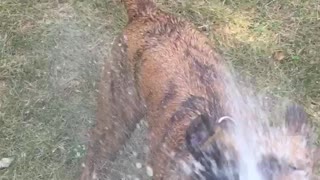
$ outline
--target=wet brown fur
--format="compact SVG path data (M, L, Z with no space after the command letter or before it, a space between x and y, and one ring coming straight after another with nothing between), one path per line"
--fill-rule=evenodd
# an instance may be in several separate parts
M172 151L177 156L188 153L185 139L187 130L193 121L197 120L200 115L206 115L210 120L210 127L214 126L215 121L221 117L227 115L225 104L224 84L222 81L225 69L224 63L206 37L196 30L192 24L159 10L151 0L124 0L129 18L129 22L115 42L112 51L112 60L105 64L102 78L99 89L97 123L91 134L85 165L81 178L82 180L93 179L94 176L101 177L99 169L104 161L112 159L122 146L139 120L145 116L149 125L149 140L150 154L148 161L154 172L154 179L168 179L169 175L168 170L171 164L172 159L169 155Z

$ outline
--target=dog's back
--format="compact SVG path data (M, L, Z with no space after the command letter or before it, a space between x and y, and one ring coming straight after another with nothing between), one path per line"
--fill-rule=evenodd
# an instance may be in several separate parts
M227 115L225 106L224 93L225 85L224 80L226 72L224 63L216 53L207 38L199 32L189 23L176 17L172 16L154 8L155 7L149 0L148 3L138 3L144 12L139 15L136 13L130 13L131 7L128 8L129 15L134 14L134 16L129 18L130 22L124 31L124 36L127 41L129 62L134 69L138 91L145 102L147 107L147 117L149 125L150 134L149 138L150 146L150 164L153 168L156 176L163 177L169 167L171 158L167 155L171 152L185 151L187 130L194 123L199 123L202 117L207 118L210 127L221 117ZM198 135L195 128L188 133ZM133 6L131 0L126 3Z

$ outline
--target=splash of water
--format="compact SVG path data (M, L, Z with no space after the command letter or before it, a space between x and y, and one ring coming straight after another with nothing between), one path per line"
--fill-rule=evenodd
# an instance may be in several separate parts
M232 130L231 134L233 135L235 146L239 155L239 179L254 180L263 180L261 175L257 167L259 159L259 147L257 147L257 143L259 135L262 131L262 123L267 121L266 114L262 110L257 100L252 97L250 97L248 92L245 94L240 91L239 85L235 83L235 78L232 76L231 71L224 70L224 78L222 79L224 84L227 103L227 107L229 111L230 115L234 120L235 126ZM252 121L253 118L256 121Z
M263 109L261 99L253 95L253 91L247 88L245 90L237 83L237 80L232 74L233 70L229 65L229 70L221 66L221 74L222 72L221 80L224 84L225 91L226 107L230 117L232 117L235 125L233 128L229 128L230 133L234 141L234 148L236 149L238 156L239 170L239 180L261 180L265 179L262 175L258 165L263 155L270 152L280 155L278 157L289 158L292 148L288 142L287 130L284 125L277 128L271 127L270 115ZM305 142L301 141L300 145L305 147ZM274 148L274 142L279 146ZM281 150L281 152L277 151Z
M231 119L234 125L228 128L227 133L227 141L231 140L232 147L220 145L219 144L208 151L217 155L207 154L207 150L202 154L204 162L199 162L191 157L187 162L182 162L182 170L188 175L194 174L199 179L251 180L263 180L274 177L278 177L282 173L286 173L281 170L282 166L281 163L291 163L294 165L297 161L300 163L304 161L305 170L299 171L290 171L291 174L284 174L291 179L305 180L309 179L308 171L309 167L308 160L305 156L307 144L305 136L295 137L290 135L284 123L276 128L272 124L275 120L282 119L281 111L277 110L275 118L271 116L270 112L265 110L263 106L264 99L259 96L254 94L252 89L245 88L237 83L237 79L233 75L232 67L225 67L222 65L216 68L218 72L219 76L218 82L222 82L223 91L220 95L223 100L225 110L229 113L217 120L217 122ZM225 141L224 136L220 137L216 141ZM275 161L268 159L270 155ZM297 149L301 150L300 153L295 150ZM236 167L232 164L236 161ZM221 161L224 163L221 168ZM220 167L216 167L219 162ZM213 173L213 175L208 175L208 173ZM217 158L212 156L221 156ZM285 167L288 165L282 165ZM207 169L209 166L211 169Z

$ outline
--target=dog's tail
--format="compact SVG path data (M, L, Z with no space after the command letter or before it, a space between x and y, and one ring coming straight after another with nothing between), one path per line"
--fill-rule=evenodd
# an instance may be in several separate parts
M148 16L154 14L156 11L156 5L154 1L152 0L122 0L122 1L124 4L127 11L127 14L130 22L131 21L138 17L144 16Z

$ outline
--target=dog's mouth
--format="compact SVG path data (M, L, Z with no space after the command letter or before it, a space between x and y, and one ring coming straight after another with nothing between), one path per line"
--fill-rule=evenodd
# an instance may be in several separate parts
M238 146L248 146L250 143L239 144L238 140L229 128L221 124L212 128L212 126L207 122L205 117L201 117L203 118L195 122L195 124L191 125L187 132L186 141L187 147L193 159L189 162L192 172L192 179L199 180L240 180L244 179L249 180L286 180L291 177L301 180L308 179L307 171L302 168L306 165L298 166L289 161L289 159L279 152L258 151L252 153L258 153L250 155L251 151L247 152L241 151ZM267 145L262 143L259 147ZM243 149L251 149L249 146ZM236 125L231 120L231 124ZM271 139L269 141L273 141L276 139ZM230 119L228 116L228 123ZM301 142L296 140L297 143ZM268 141L267 137L264 137ZM281 147L285 147L282 144ZM248 153L245 155L242 153Z
M255 162L253 166L250 167L246 164L242 164L238 153L230 141L219 141L218 138L213 136L206 141L203 146L200 147L193 150L192 155L193 159L191 164L192 174L192 179L199 180L240 180L244 179L251 180L288 180L288 177L292 177L294 174L294 179L304 180L307 175L305 174L305 170L292 164L285 160L280 158L273 154L261 155L258 159L254 159ZM247 166L245 172L242 166Z

